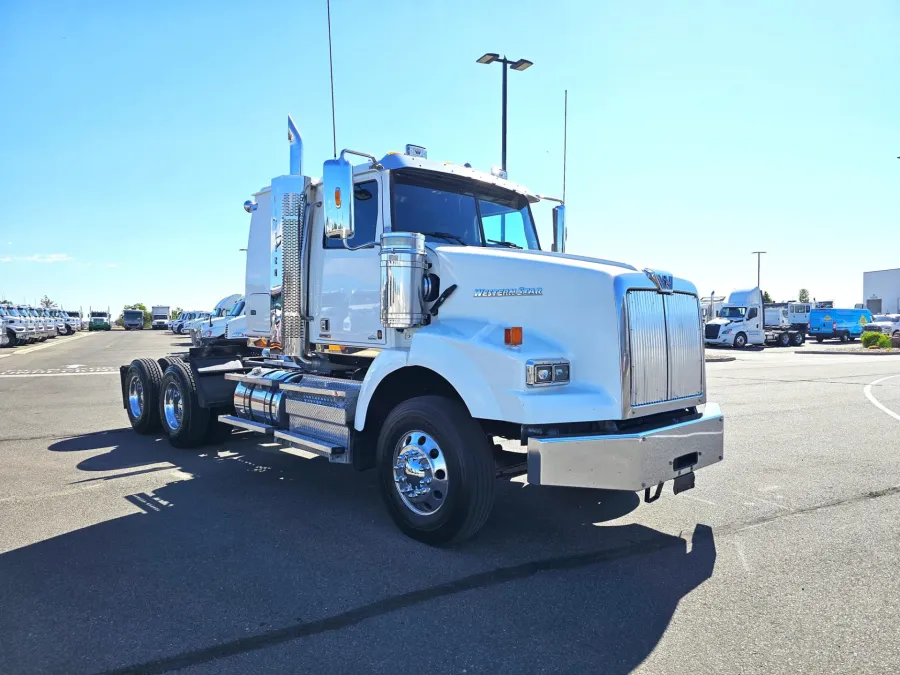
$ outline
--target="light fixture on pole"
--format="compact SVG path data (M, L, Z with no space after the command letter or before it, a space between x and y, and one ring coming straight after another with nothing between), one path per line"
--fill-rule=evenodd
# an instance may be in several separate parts
M526 59L512 60L507 59L505 56L501 58L498 53L486 53L475 62L486 65L496 62L501 64L503 69L502 84L502 142L501 165L502 170L506 172L507 166L506 162L507 148L507 68L518 71L524 71L533 65L533 62Z

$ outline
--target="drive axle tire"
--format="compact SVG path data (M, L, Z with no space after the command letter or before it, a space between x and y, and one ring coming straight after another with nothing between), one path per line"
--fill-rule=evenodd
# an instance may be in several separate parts
M848 333L847 332L843 332L840 336L840 342L842 343L846 343L850 341L850 337Z
M796 333L791 336L791 344L794 346L798 346L802 345L804 341L802 333Z
M377 445L377 463L382 495L390 515L399 528L410 537L431 545L444 545L458 542L473 536L485 523L492 509L495 485L495 470L491 446L479 423L472 418L461 402L438 396L422 396L405 401L392 410L382 426Z
M824 338L820 336L817 336L816 339L817 343L822 343L824 340Z
M735 335L733 346L737 349L741 349L745 347L747 343L747 336L742 332Z
M138 434L149 434L157 431L160 427L159 409L157 405L161 381L163 376L162 370L155 360L144 358L133 361L126 372L125 383L126 409L132 427Z
M206 435L209 424L210 411L200 406L198 401L196 385L189 366L182 361L173 360L164 373L159 392L159 415L162 427L172 445L179 448L189 448L201 445Z
M791 339L789 334L785 332L786 333L780 333L778 337L778 345L782 347L789 347Z

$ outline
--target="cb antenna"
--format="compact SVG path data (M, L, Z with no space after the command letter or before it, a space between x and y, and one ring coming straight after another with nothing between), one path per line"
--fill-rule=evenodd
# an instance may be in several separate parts
M563 168L563 175L562 196L563 202L565 202L566 188L566 168L567 136L567 88L564 94L564 145Z
M335 114L334 91L333 61L332 52L331 22L330 11L330 0L327 0L328 41L329 47L329 63L330 71L331 93L332 124L333 136L333 156L337 158L336 145L336 133Z

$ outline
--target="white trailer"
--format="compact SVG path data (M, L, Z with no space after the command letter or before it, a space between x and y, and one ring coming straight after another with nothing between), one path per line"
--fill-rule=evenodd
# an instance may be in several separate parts
M694 486L695 472L723 459L724 420L717 404L707 402L700 302L692 283L664 272L601 259L565 254L565 207L555 206L552 253L540 249L530 206L544 198L498 174L428 159L426 149L413 146L382 158L349 150L324 163L322 181L304 174L301 137L289 117L290 174L275 178L244 205L251 215L245 286L248 344L212 345L156 360L138 359L120 368L122 403L137 433L162 433L178 448L216 442L223 426L251 430L289 455L318 455L333 463L377 471L385 505L400 530L431 545L459 541L477 533L491 512L497 476L526 472L529 484L638 491L653 502L669 480L676 494ZM346 159L350 154L365 160L354 168Z

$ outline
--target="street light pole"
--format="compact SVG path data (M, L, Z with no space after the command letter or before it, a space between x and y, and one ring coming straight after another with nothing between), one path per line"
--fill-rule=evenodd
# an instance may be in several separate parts
M760 285L761 255L768 253L764 251L755 251L750 254L757 255L758 271L757 288L761 288Z
M507 68L519 71L524 71L533 65L533 62L525 59L520 59L515 61L502 57L495 53L486 53L475 62L483 64L500 63L503 69L502 80L502 103L501 118L502 129L501 133L502 137L501 146L501 169L505 172L507 168Z

